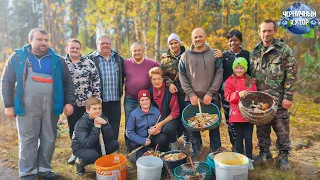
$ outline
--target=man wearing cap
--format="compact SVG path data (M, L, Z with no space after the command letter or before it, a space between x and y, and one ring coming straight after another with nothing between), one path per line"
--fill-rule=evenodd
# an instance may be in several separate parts
M55 147L55 142L57 135L57 124L59 116L63 111L68 116L73 113L73 105L75 100L73 83L67 66L63 58L56 54L49 46L49 36L48 32L40 28L34 28L29 33L29 44L20 49L15 50L5 67L2 78L2 97L5 108L5 113L10 117L16 117L19 137L19 178L26 180L34 180L38 177L54 180L58 178L58 174L51 171L51 162Z
M277 30L275 22L271 20L264 20L259 27L259 34L262 41L257 44L250 54L250 68L252 77L256 78L258 90L266 92L273 96L277 104L278 109L274 118L270 123L262 126L257 126L257 133L260 149L259 155L254 158L255 162L261 162L265 159L272 160L272 155L270 151L271 141L270 137L271 129L271 125L277 136L276 146L279 151L277 163L281 170L287 170L291 169L288 159L291 144L290 139L289 113L288 110L291 107L294 93L293 86L296 79L296 75L297 71L296 62L294 58L292 50L280 39L275 39L274 36L276 34Z
M179 77L181 84L182 88L186 94L185 100L190 102L193 106L198 104L198 99L201 99L205 105L209 105L210 103L214 103L220 108L219 94L219 90L222 82L223 75L222 62L221 58L217 58L214 56L214 52L206 43L206 36L205 31L201 28L197 28L192 31L192 41L193 43L189 50L184 53L181 58L179 64ZM213 152L219 149L221 145L219 127L215 129L209 131L210 141L210 147ZM193 150L196 156L201 151L202 143L200 132L192 132L192 142Z
M167 150L169 143L167 135L162 132L157 132L155 126L157 121L160 116L160 110L155 107L151 105L151 96L148 90L140 90L138 94L139 106L129 114L126 131L126 135L131 141L130 145L130 149L133 150L141 146L145 146L137 152L135 157L132 158L133 161L135 161L145 153L149 148L154 148L157 144L159 147L159 151L163 152ZM161 117L159 121L163 120ZM147 137L150 135L150 138Z

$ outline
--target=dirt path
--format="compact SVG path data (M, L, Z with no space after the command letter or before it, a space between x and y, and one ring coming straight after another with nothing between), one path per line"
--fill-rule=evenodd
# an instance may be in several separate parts
M16 180L20 179L18 177L17 170L13 169L9 167L8 168L8 163L0 159L0 180Z

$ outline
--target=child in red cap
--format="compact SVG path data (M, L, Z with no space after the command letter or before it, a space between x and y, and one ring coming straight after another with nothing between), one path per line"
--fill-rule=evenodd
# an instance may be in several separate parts
M150 94L148 90L140 90L138 94L139 107L130 113L127 124L126 135L131 141L130 146L130 151L134 150L142 145L145 146L137 152L135 156L130 159L135 162L138 158L142 156L149 148L154 148L158 143L159 147L159 150L162 151L168 147L169 143L168 139L165 134L156 131L154 127L157 121L160 116L160 111L156 108L151 105L151 98ZM149 134L152 135L148 139ZM161 117L160 121L163 119Z

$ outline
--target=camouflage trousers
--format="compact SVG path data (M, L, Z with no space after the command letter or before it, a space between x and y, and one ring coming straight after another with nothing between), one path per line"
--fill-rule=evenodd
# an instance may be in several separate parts
M257 126L257 135L259 143L257 144L263 149L267 150L270 148L271 144L271 137L270 139L271 127L272 127L277 136L276 145L277 149L280 151L290 151L290 147L291 143L290 138L289 115L290 117L288 110L278 110L273 120L269 123L265 125L261 126Z

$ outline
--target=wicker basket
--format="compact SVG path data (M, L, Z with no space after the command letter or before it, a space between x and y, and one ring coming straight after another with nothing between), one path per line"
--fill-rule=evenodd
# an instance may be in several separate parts
M211 103L212 104L208 105L201 104L202 113L217 114L218 114L218 119L211 125L207 127L203 128L196 128L192 126L188 123L188 119L194 116L198 113L199 113L199 109L198 106L194 106L190 104L184 108L183 112L182 113L182 121L185 128L192 131L200 131L209 130L217 128L220 124L220 111L219 109L215 104Z
M247 121L258 126L264 125L269 123L274 117L276 113L277 109L277 104L273 98L272 96L265 92L256 91L254 92L250 92L246 95L241 98L240 99L239 104L239 108L242 115ZM259 112L254 112L250 106L252 103L252 101L267 103L269 104L269 109Z
M174 169L174 179L177 180L184 180L194 178L192 179L203 180L212 180L212 171L209 165L204 162L194 162L195 170L195 172L201 174L196 177L194 176L194 172L190 163L187 163L179 166Z

